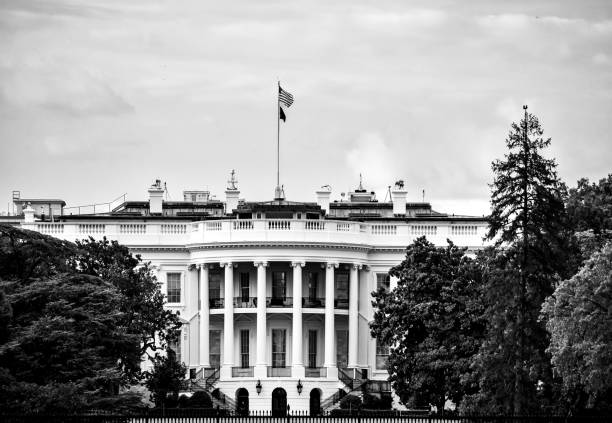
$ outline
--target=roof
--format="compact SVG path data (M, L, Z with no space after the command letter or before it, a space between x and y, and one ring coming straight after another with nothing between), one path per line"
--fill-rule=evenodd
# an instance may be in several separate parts
M66 204L64 200L58 199L39 199L29 198L31 199L23 198L19 198L21 199L17 199L13 200L14 203L19 204L31 203L38 204L42 204L59 203L63 206L67 205Z

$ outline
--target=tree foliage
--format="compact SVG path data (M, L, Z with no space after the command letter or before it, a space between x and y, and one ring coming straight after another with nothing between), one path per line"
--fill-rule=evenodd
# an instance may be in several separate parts
M109 241L104 237L101 241L97 241L92 238L76 242L77 248L77 254L71 257L71 264L82 273L97 276L114 285L121 294L121 300L120 307L123 312L123 325L129 331L140 335L140 349L138 357L129 357L124 360L126 373L130 375L134 381L138 379L140 368L140 357L146 354L151 358L159 348L164 349L167 341L176 338L181 324L177 315L169 310L164 309L165 298L160 289L160 284L153 275L149 263L143 263L139 255L132 255L127 248L116 241Z
M603 178L597 183L590 183L587 178L580 179L577 184L577 187L569 190L569 195L567 201L567 208L571 223L575 231L592 231L598 236L602 236L606 235L608 231L612 231L612 173L607 178Z
M489 258L484 258L485 316L488 323L486 339L476 361L480 382L480 393L465 404L467 408L477 405L479 410L518 414L540 410L552 400L554 387L549 361L545 351L548 344L547 334L543 325L538 319L541 305L546 297L552 293L555 283L573 273L577 266L575 243L568 225L564 204L566 189L556 174L556 161L542 157L541 151L550 145L551 139L543 139L543 131L536 116L525 112L525 117L519 124L513 123L506 144L509 152L503 158L492 163L493 175L489 239L495 240L498 249L489 250Z
M178 401L178 393L185 378L186 366L178 361L176 354L172 349L168 349L166 355L157 354L153 360L153 365L152 369L146 373L145 385L151 393L151 399L158 408L167 405L168 401L174 402Z
M480 344L485 324L480 318L482 312L479 302L479 281L478 272L472 260L465 256L465 248L459 248L449 241L446 248L438 248L422 237L407 247L404 261L390 270L389 274L399 278L397 288L387 292L383 287L373 294L375 311L370 333L379 341L392 346L388 363L388 369L393 387L403 403L414 406L435 405L440 412L448 399L458 404L466 394L472 393L476 387L470 376L470 363Z
M98 242L91 240L75 244L37 233L0 224L0 409L16 412L74 412L89 408L113 409L132 408L140 404L140 396L119 391L140 379L140 365L143 351L141 343L151 337L152 326L162 333L173 327L175 319L163 311L163 297L155 280L149 275L148 266L140 266L140 259L132 257L126 248L106 241ZM158 318L152 322L145 320Z
M587 408L610 408L609 400L612 396L612 242L598 252L594 253L577 274L561 283L547 300L543 307L542 313L546 320L546 326L551 335L551 341L548 350L552 358L552 364L556 372L562 377L565 395L570 407L574 412Z

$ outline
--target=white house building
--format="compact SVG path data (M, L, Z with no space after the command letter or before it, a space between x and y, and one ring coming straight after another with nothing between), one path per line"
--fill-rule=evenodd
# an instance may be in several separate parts
M374 395L392 395L385 368L388 348L371 337L368 324L373 319L372 294L380 285L392 288L396 282L388 277L388 270L402 261L406 246L422 235L437 245L445 245L448 238L472 251L482 248L487 225L486 218L450 215L433 211L429 203L406 203L407 194L401 185L391 192L392 202L380 202L361 186L341 201L331 201L331 188L316 191L317 202L291 202L283 198L262 202L243 201L232 177L226 192L225 202L212 199L207 191L185 191L183 201L165 201L163 188L159 180L150 187L148 201L126 201L109 212L83 215L54 215L53 220L25 207L22 227L72 241L89 236L117 240L152 263L167 296L167 308L180 313L183 324L179 345L174 346L180 358L189 368L192 388L212 391L230 407L254 410L284 410L288 404L292 410L316 412L320 409L334 406L339 397L339 390L359 392L364 383Z

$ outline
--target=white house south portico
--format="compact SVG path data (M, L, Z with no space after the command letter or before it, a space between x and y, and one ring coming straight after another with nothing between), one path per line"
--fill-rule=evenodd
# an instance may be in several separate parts
M396 282L388 276L389 269L402 261L405 248L418 237L425 236L434 244L445 245L448 238L472 251L482 248L487 225L484 218L451 215L435 212L428 203L407 203L404 187L395 187L391 202L377 202L374 194L359 187L343 201L331 201L331 190L317 190L317 202L293 202L280 199L264 202L239 201L240 194L233 178L226 190L226 202L211 199L206 191L185 192L184 201L164 201L160 182L149 188L149 201L127 201L108 213L81 215L55 215L53 221L37 216L26 207L22 227L70 240L87 237L115 239L156 266L157 276L167 297L167 307L179 313L184 323L179 343L172 346L189 369L190 390L208 390L214 397L225 399L225 406L242 410L271 410L290 405L291 409L316 413L337 403L339 390L358 395L365 384L374 396L392 395L387 379L386 362L388 347L371 338L369 327L373 314L371 293L380 287L390 290Z

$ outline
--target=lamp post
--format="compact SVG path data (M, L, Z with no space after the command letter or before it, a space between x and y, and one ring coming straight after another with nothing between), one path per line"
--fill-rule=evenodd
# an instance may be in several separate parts
M301 395L303 388L303 384L302 386L301 380L298 380L297 387L298 394Z
M256 386L256 391L258 395L261 393L262 388L261 381L258 379Z

